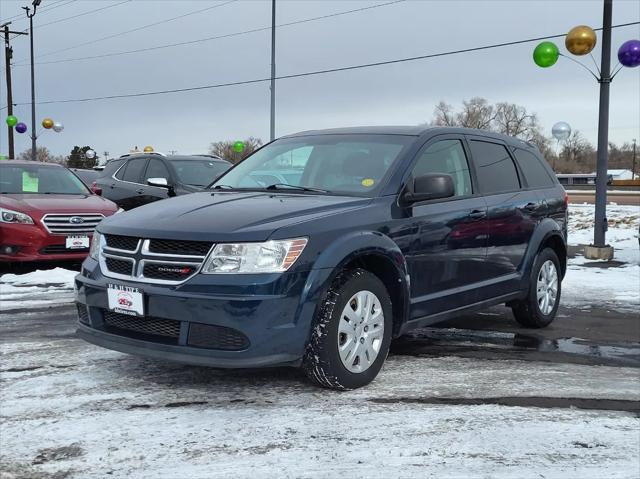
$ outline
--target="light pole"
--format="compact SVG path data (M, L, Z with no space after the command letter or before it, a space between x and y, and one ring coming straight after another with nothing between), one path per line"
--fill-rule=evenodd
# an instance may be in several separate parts
M611 40L612 18L612 0L603 0L603 15L601 65L597 74L584 64L570 57L559 52L558 47L552 42L546 41L541 43L534 49L533 56L534 61L539 67L546 68L553 66L561 56L570 60L590 72L600 85L598 131L597 171L594 228L594 243L585 248L585 257L592 259L602 259L609 260L613 258L613 247L606 244L607 219L606 214L607 192L608 133L609 127L609 94L610 84L619 71L624 67L632 68L640 66L640 40L630 40L622 44L618 50L618 58L620 67L611 73ZM570 53L576 56L590 55L596 44L597 38L594 30L583 24L570 29L565 38L565 46Z
M5 67L6 75L7 97L7 112L8 116L13 116L13 110L12 83L11 76L11 61L13 53L13 50L10 44L10 34L21 35L26 35L25 32L12 31L8 28L11 22L7 22L2 25L4 31L5 51ZM8 151L10 160L15 158L14 144L13 127L8 125Z
M632 178L630 179L634 180L635 178L636 158L636 139L633 139L633 147L632 166Z
M610 73L611 44L612 0L604 0L601 62L599 82L600 86L598 132L596 180L594 239L593 248L585 251L586 255L596 259L611 259L613 255L613 248L606 245L606 233L608 225L606 214L607 190L608 139L609 113L609 96L610 84L612 79Z
M29 7L23 7L29 19L30 25L30 49L31 81L31 106L32 120L31 125L32 155L32 160L36 162L36 123L35 100L35 84L34 61L34 46L33 23L33 16L35 16L37 8L40 4L42 0L33 0L32 4L33 8L33 12L31 12Z
M270 139L272 142L275 138L275 78L276 74L275 53L275 38L276 4L276 0L272 0L272 28L271 34L271 70L270 89L271 93L270 102Z

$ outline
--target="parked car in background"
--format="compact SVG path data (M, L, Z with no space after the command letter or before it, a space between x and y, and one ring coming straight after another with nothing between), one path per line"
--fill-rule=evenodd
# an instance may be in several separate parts
M275 140L245 159L216 181L209 190L149 205L105 221L76 281L79 319L77 334L89 342L119 351L166 360L219 367L300 366L316 384L335 389L353 389L373 381L385 361L391 340L409 331L497 304L508 304L521 325L538 329L549 325L557 313L567 261L567 195L536 147L522 140L479 130L456 128L374 127L305 132ZM281 159L294 158L303 174L286 185L281 178L291 166ZM264 185L265 172L270 172L276 182Z
M173 155L167 156L160 153L134 153L109 161L99 177L92 183L91 188L95 193L103 196L113 201L125 211L154 201L195 192L201 190L214 181L231 167L231 163L218 157L206 155Z
M101 171L93 169L87 169L71 168L70 170L77 176L79 177L86 186L91 187L94 181L101 175Z
M10 263L34 261L65 260L81 261L86 257L95 227L102 219L118 212L117 204L93 194L83 182L67 168L55 164L27 161L11 160L0 162L0 263Z

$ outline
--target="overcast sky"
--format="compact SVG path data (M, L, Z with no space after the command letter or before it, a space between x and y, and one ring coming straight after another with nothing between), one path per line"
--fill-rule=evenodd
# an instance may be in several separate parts
M270 31L262 31L188 45L90 60L46 64L40 63L123 51L226 34L270 26L271 1L202 1L43 0L35 19L37 101L61 100L179 88L264 78L270 75ZM554 67L540 70L530 59L535 42L484 51L294 79L277 81L276 136L307 129L360 125L415 124L431 120L435 103L442 100L455 104L475 96L518 103L537 113L548 134L554 122L565 121L595 143L597 131L598 83L585 71L562 57ZM602 26L602 1L441 1L415 0L277 29L277 74L282 75L387 60L562 33L579 24ZM91 145L100 155L107 150L114 157L136 146L152 145L158 152L203 153L212 141L256 136L266 140L269 136L269 86L267 82L183 93L78 103L61 103L37 106L38 125L45 116L65 123L64 133L45 132L38 141L56 154L67 154L74 145ZM621 143L640 137L640 68L622 70L611 85L610 140ZM277 24L389 2L328 0L277 0ZM13 90L16 116L30 126L30 92L28 61L29 37L14 38ZM613 24L640 21L640 1L614 0ZM0 0L0 17L3 21L20 14L10 27L16 31L28 27L21 7L29 1ZM613 31L613 66L620 43L640 36L640 26L620 28ZM220 4L222 6L127 34L123 32ZM28 135L16 135L17 154L30 146ZM6 128L0 129L0 154L7 154ZM6 107L6 89L2 70L0 106ZM68 19L72 16L109 6L101 11ZM593 68L590 57L580 59ZM111 35L109 39L78 46ZM593 53L599 62L599 45ZM565 53L563 38L557 43ZM7 108L0 110L3 119Z

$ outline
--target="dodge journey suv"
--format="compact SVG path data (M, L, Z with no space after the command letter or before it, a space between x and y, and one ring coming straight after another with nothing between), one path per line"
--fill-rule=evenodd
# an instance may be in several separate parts
M386 359L391 341L410 330L501 303L511 306L516 320L525 327L546 327L556 316L566 264L567 195L536 148L521 140L477 130L449 128L375 127L303 132L275 140L239 163L202 192L176 197L103 220L93 238L90 254L76 280L79 336L94 344L132 354L199 365L234 368L283 365L300 366L315 383L329 388L348 389L364 386L375 378ZM265 185L266 176L290 179Z

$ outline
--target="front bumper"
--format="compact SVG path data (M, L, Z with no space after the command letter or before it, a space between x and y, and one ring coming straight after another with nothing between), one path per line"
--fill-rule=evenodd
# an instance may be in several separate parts
M66 235L53 235L49 233L40 225L9 224L3 223L0 227L0 262L22 262L45 261L81 261L85 259L88 253L89 249L75 250L69 250L65 248ZM16 253L8 254L3 254L2 249L7 246L16 249ZM87 235L91 238L91 234Z
M172 286L130 282L103 276L96 262L89 257L83 265L82 273L76 277L77 302L79 311L78 336L91 343L122 352L159 359L191 364L228 368L245 368L299 364L304 353L316 305L322 294L321 288L331 271L327 270L271 275L208 275L198 274L183 284ZM126 324L133 324L135 330L113 327L113 314L108 311L107 287L109 283L140 288L144 295L145 318L123 318ZM220 348L217 344L225 343L213 337L220 331L246 338L246 342L240 346ZM173 327L171 337L141 331L155 321ZM196 328L199 332L199 341L192 341Z

